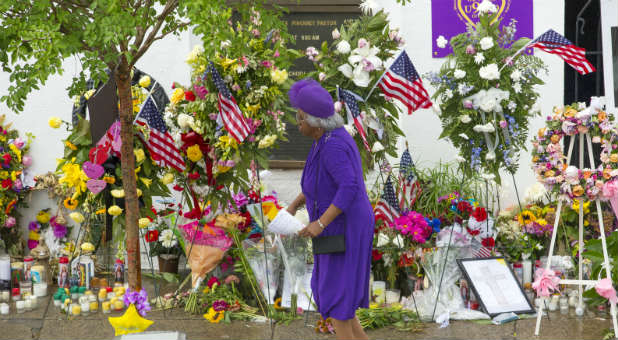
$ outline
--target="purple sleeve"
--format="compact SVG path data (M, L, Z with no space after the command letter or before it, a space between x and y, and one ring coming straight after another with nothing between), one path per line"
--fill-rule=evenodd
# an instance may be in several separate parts
M342 145L334 143L324 155L324 165L327 171L331 176L337 188L335 195L331 203L341 210L345 212L357 195L360 183L359 182L353 167L353 160L349 154L349 149Z

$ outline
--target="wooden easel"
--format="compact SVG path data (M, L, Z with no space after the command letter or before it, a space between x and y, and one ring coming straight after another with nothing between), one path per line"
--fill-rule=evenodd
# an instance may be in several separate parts
M583 198L579 205L579 242L578 263L579 267L578 274L578 279L568 280L561 280L559 284L572 285L577 285L579 290L579 305L583 305L583 285L595 285L598 280L583 280L582 265L582 253L584 248L583 237L583 230L584 226L583 215ZM599 223L606 276L611 282L611 271L610 267L602 213L599 199L595 199ZM595 169L591 136L587 133L583 134L579 133L579 168L584 169L584 139L587 141L590 164L592 169ZM563 202L559 201L557 208L556 217L553 228L552 235L546 269L550 269L552 259L561 211ZM616 303L611 303L611 312L615 336L618 340L618 328ZM535 331L535 335L539 335L540 328L543 312L543 304L540 304L537 311L537 319ZM569 164L571 159L575 136L572 136L570 142L567 157L567 164Z

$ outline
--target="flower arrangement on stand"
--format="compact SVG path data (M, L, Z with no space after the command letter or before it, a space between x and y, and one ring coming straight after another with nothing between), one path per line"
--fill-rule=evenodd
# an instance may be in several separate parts
M309 46L305 52L307 58L312 61L316 70L309 75L315 79L336 98L335 112L344 116L346 123L345 128L355 139L362 158L365 173L387 154L397 157L397 140L404 133L398 128L399 110L395 103L382 96L379 90L372 92L372 87L378 82L385 70L385 62L395 55L404 42L397 29L390 29L386 13L379 11L375 15L363 14L358 19L349 22L331 32L334 40L330 47L325 41L319 48ZM341 98L338 98L337 88L344 89L358 95L357 102L360 109L361 124L355 124L352 113L347 110ZM369 151L365 146L364 137L370 147ZM362 132L358 131L360 125Z
M519 152L526 147L528 128L528 122L538 111L534 105L539 96L533 86L543 83L538 77L539 72L546 67L538 57L523 54L515 59L510 58L529 41L525 38L513 41L516 26L514 20L500 30L500 19L493 21L497 7L487 1L489 6L479 6L479 22L476 26L468 25L467 32L454 37L450 42L454 53L449 55L439 73L430 73L425 76L437 90L433 97L439 103L440 111L438 115L442 123L443 130L439 138L448 138L459 151L459 157L470 165L463 167L467 175L481 171L494 175L500 184L500 168L512 172L517 169ZM446 41L442 36L443 41L442 46L446 46Z
M177 176L178 190L182 190L190 205L197 206L197 197L203 198L214 206L223 205L232 198L230 189L247 191L249 181L248 174L253 160L266 168L270 150L286 139L285 132L286 93L291 82L288 78L287 70L299 53L285 47L290 38L278 13L258 7L242 8L240 21L232 23L232 13L226 5L212 9L221 20L214 22L197 22L203 36L204 46L196 46L186 59L191 69L191 84L186 87L174 82L174 90L164 118L175 137L188 168ZM229 122L226 105L236 105L241 113L239 117L233 119L235 123ZM235 104L221 104L220 99L230 97ZM238 133L232 124L238 124L245 133ZM212 43L218 46L222 48L211 48Z
M12 123L5 123L6 115L1 115L0 120L0 225L0 238L2 245L6 252L13 256L19 256L23 255L23 243L18 227L18 216L16 208L25 206L24 198L28 190L22 181L25 170L32 164L33 158L28 153L34 136L29 133L26 134L26 139L21 137L19 131L11 128Z

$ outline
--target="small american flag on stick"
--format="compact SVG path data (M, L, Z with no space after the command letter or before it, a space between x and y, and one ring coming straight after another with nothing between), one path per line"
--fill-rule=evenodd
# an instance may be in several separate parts
M213 80L218 90L219 106L220 116L226 129L233 138L240 144L250 133L250 129L242 113L230 91L225 84L223 79L211 61L208 67L208 72L211 72Z
M401 188L399 191L399 208L403 210L406 205L409 209L414 204L422 189L415 173L411 156L407 148L403 153L400 161L399 174L399 180Z
M422 81L414 66L410 60L406 52L402 51L395 61L384 74L378 85L386 97L396 99L402 102L408 109L408 114L411 114L419 108L430 108L432 103L426 90L423 86Z
M596 71L593 65L586 59L586 50L575 45L563 36L551 29L549 30L534 40L529 46L538 48L548 53L557 55L561 58L568 64L577 70L580 74L584 75Z
M144 103L135 121L137 125L149 128L150 132L147 138L142 138L151 155L152 159L160 166L169 166L181 172L185 170L186 165L167 128L155 104L153 99L149 96Z
M338 96L345 105L347 111L353 119L354 124L360 135L364 145L369 152L371 150L367 141L367 136L362 124L362 119L361 112L357 100L363 101L362 97L361 97L350 91L338 88Z
M400 217L400 211L398 206L396 197L395 192L393 188L392 183L389 176L384 186L383 193L376 205L374 211L376 219L380 219L384 220L388 225L393 224L396 218Z

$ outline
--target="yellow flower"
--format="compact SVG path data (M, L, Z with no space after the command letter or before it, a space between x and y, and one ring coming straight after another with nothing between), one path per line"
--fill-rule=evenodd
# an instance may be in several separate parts
M232 66L232 70L233 69L237 66L237 60L235 59L230 59L226 58L221 61L221 65L225 68L229 67L227 66Z
M139 85L144 88L145 88L149 87L151 83L151 79L149 76L145 75L146 76L142 76L139 81Z
M259 142L258 147L260 149L267 148L273 145L277 138L277 135L266 135L268 136L264 136Z
M125 197L125 194L124 189L115 189L110 191L111 195L115 198L121 198Z
M219 141L216 145L216 146L226 150L232 148L237 149L237 141L232 137L228 135L224 135L224 136L219 137Z
M87 91L84 93L84 98L87 100L89 100L95 92L95 91L96 90L92 89Z
M65 175L59 179L59 184L65 184L71 188L75 188L77 195L86 190L86 181L89 179L85 173L81 169L79 164L74 164L74 159L69 162L65 163L61 168L61 172Z
M221 174L222 173L228 172L228 171L232 169L232 167L220 165L217 165L217 172Z
M266 217L271 221L274 220L279 211L273 201L267 201L262 203L262 208Z
M40 234L34 231L30 231L29 234L29 239L37 241L40 239Z
M102 208L96 211L95 212L96 215L104 214L106 211L106 209L104 208Z
M152 180L147 178L140 177L140 180L148 189L152 183Z
M191 64L192 64L198 61L198 57L203 53L203 47L200 45L196 45L189 54L186 59L186 63Z
M10 177L11 175L11 180L14 181L17 179L17 173L15 171L11 171Z
M276 310L280 310L284 308L282 307L281 306L281 302L282 300L280 296L279 298L278 298L274 301L274 305L273 306Z
M150 220L147 218L141 218L138 220L138 224L140 228L145 228L150 224Z
M7 171L1 171L0 174L0 179L7 179L9 176L9 172Z
M572 187L572 192L574 196L578 197L583 195L585 191L581 185L576 185Z
M137 188L136 191L137 197L141 197L143 193L141 189Z
M143 149L136 149L138 150L134 150L134 154L136 159L137 164L138 163L142 162L145 158L145 153Z
M254 115L256 115L261 107L260 103L253 105L246 105L246 110L250 112Z
M65 146L66 146L70 149L75 151L76 149L77 151L77 146L74 145L74 144L67 140L66 142L65 140Z
M584 214L588 214L590 211L590 201L586 201L583 205L583 212ZM576 199L574 200L571 208L575 211L579 211L579 201L581 200Z
M50 119L49 117L48 123L51 128L57 129L61 126L62 122L62 120L58 117L51 117Z
M174 180L174 175L171 173L166 173L161 180L163 184L167 185L172 183Z
M184 99L184 90L181 88L176 88L173 92L170 99L171 103L175 105Z
M282 70L279 69L271 71L271 78L274 82L278 84L282 84L288 79L288 75L287 70Z
M95 246L91 243L90 242L86 242L81 245L81 250L84 252L93 252L95 250Z
M73 210L77 207L78 203L78 201L73 199L70 197L66 198L63 203L65 207L66 208L70 210Z
M103 179L106 183L110 184L114 184L116 180L115 181L115 177L108 176L104 176Z
M218 323L222 320L224 316L224 312L219 312L215 311L211 306L208 311L208 313L204 314L203 317L209 321L211 323Z
M74 221L79 224L80 223L82 223L85 219L85 217L79 212L73 212L69 214L69 217Z
M36 219L37 221L42 224L45 224L49 222L51 217L49 213L43 210L42 210L37 214Z
M113 216L117 216L123 213L123 209L116 205L114 205L108 208L108 213Z
M245 219L245 218L237 214L233 214L225 213L216 217L215 224L215 226L226 229L230 229L235 227L241 223L244 223Z
M532 212L528 210L524 210L521 214L518 215L518 220L519 224L523 226L536 221L536 217L535 216Z
M210 288L207 286L203 289L202 293L203 291L203 294L208 294L210 292Z
M187 155L189 159L193 162L197 162L203 158L203 155L200 149L199 145L193 145L187 148Z
M540 218L542 219L537 219L536 222L537 223L540 225L544 226L548 224L548 222L544 219Z
M18 160L18 162L21 162L21 157L22 153L20 149L17 148L14 144L10 144L9 147L12 152L17 156Z

